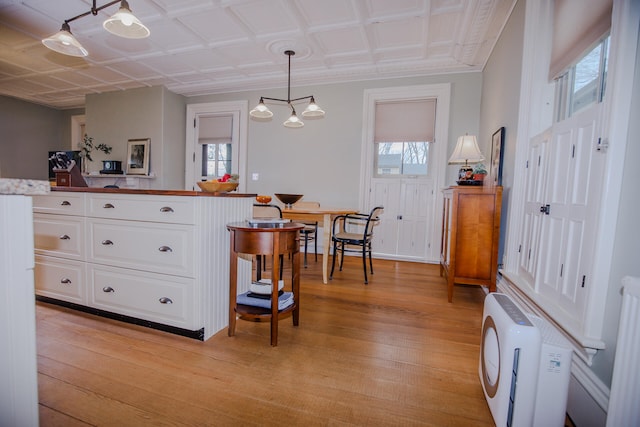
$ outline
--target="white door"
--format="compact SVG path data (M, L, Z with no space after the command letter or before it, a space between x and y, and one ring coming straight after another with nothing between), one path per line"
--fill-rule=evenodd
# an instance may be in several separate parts
M199 190L196 182L213 177L211 172L207 172L206 166L205 147L209 144L216 145L214 141L207 140L209 134L204 130L206 123L220 119L230 118L231 134L229 143L220 144L225 151L217 159L218 171L228 167L231 172L240 176L238 189L239 193L246 191L247 132L248 101L244 101L195 104L187 104L187 120L185 156L185 190ZM213 162L209 162L209 171Z
M384 206L384 211L379 225L375 228L373 244L374 257L421 262L438 263L440 248L442 197L440 190L444 187L448 133L450 88L449 84L365 90L364 115L365 129L362 146L364 171L362 185L362 211L367 212L376 206ZM376 103L412 101L424 99L436 99L436 105L434 141L428 144L427 174L406 174L387 176L378 173L380 165L376 165L376 148L374 143Z

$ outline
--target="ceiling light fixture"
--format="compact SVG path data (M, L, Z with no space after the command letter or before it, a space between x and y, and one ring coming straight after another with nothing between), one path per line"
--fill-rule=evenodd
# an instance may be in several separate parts
M149 29L142 24L132 13L127 0L116 0L99 7L96 6L96 0L93 0L93 5L91 10L64 21L59 32L41 41L47 48L66 55L81 57L88 56L88 52L78 41L71 32L69 23L75 20L91 14L95 16L102 10L117 3L121 3L118 11L104 22L103 26L106 30L115 35L126 38L144 38L150 35Z
M291 115L284 123L284 127L296 128L304 126L304 124L297 116L293 103L302 100L309 99L310 101L306 109L302 112L302 116L306 118L312 117L319 118L323 117L325 113L316 103L313 95L292 99L290 95L291 91L291 56L295 55L295 52L291 50L287 50L283 53L289 57L288 72L288 86L287 99L281 99L265 97L260 97L259 103L254 109L250 111L250 115L256 118L265 119L272 118L273 114L263 101L267 100L286 103L291 109Z

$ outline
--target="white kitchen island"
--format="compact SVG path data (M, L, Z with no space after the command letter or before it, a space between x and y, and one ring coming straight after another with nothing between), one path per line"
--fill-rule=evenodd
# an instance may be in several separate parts
M251 216L254 195L230 193L217 194L186 191L53 187L51 194L33 197L35 248L35 292L41 300L202 340L206 340L228 325L229 238L226 223L241 221ZM248 288L251 277L251 262L241 262L238 273Z

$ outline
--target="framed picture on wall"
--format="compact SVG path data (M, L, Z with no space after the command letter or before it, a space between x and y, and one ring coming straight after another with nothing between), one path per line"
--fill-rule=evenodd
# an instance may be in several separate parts
M489 174L490 178L490 182L494 185L502 185L502 166L504 143L504 138L505 128L501 127L492 135L491 152L491 158Z
M146 139L132 139L128 140L127 162L126 167L126 173L133 175L149 175L149 161L150 139Z

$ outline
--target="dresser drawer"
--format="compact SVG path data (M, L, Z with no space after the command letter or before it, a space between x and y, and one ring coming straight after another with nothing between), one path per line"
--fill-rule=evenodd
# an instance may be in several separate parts
M81 217L74 217L43 214L34 214L34 245L36 253L80 260L84 258L85 250L84 230L85 220Z
M87 225L89 237L89 253L88 258L95 263L190 277L194 277L194 226L172 225L153 223L139 223L132 221L121 221L101 219L88 219Z
M39 213L47 213L73 215L81 216L85 214L85 195L81 193L67 193L53 192L47 195L38 195L32 196L33 204L33 211Z
M132 195L88 194L87 216L101 218L172 223L181 224L195 224L195 204L191 197L154 196L147 195L143 198Z
M194 330L203 326L195 324L196 314L193 309L195 303L194 298L194 281L190 279L94 265L89 264L90 291L89 300L89 305L95 308L169 325Z
M36 294L39 295L84 305L86 304L86 288L85 263L78 261L67 260L42 256L36 256L35 260L34 281Z

